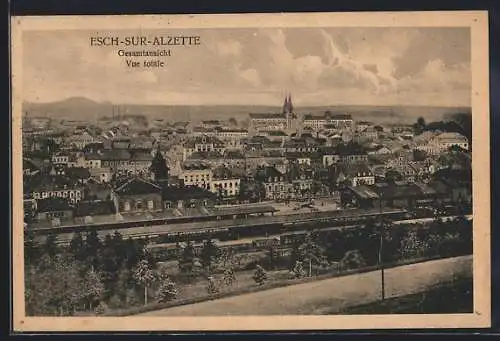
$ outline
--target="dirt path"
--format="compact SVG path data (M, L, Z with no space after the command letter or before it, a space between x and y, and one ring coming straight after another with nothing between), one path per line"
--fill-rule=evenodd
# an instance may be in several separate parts
M211 301L159 310L141 314L145 316L181 316L264 315L317 314L354 305L369 303L378 300L381 294L381 276L380 271L359 274L278 288ZM455 275L472 275L472 256L465 256L403 266L386 270L385 274L386 284L386 297L391 297L405 295L422 291L431 286L452 280Z

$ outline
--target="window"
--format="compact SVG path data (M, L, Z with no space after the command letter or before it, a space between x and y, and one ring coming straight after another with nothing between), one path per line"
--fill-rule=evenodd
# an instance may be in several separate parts
M130 211L130 204L127 200L124 204L124 211Z
M154 202L151 200L149 200L148 203L148 209L150 210L154 209Z

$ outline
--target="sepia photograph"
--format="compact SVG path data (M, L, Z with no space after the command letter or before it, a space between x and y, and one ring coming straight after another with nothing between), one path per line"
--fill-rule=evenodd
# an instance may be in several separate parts
M258 14L171 16L12 17L12 74L14 323L19 330L257 330L290 329L487 327L490 323L489 233L490 229L488 49L487 13L483 12Z

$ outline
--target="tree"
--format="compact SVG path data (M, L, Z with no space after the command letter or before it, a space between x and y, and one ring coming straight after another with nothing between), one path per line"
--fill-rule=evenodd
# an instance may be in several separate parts
M144 304L147 305L148 291L148 287L155 279L155 275L154 271L150 267L148 260L141 260L134 270L133 275L134 280L140 285L144 287Z
M207 268L208 272L210 272L210 267L213 261L218 257L220 253L220 249L211 241L213 240L209 240L205 242L200 254L200 258L203 265L203 266Z
M425 128L426 126L426 122L424 118L423 117L419 117L417 120L417 125L422 128Z
M172 281L167 277L162 277L161 281L162 281L159 289L158 296L158 301L161 303L170 301L176 298L178 294L178 292L175 283Z
M316 232L308 233L303 243L299 248L299 250L309 265L308 276L312 276L312 265L313 261L318 263L323 254L323 251L318 242L318 236Z
M28 228L24 228L24 242L25 260L26 264L30 264L35 260L38 258L38 246L35 240L34 234L32 230Z
M233 269L232 266L229 266L225 269L224 274L224 283L229 286L233 286L231 285L236 281L236 277Z
M217 294L219 292L219 288L217 286L213 277L211 276L209 276L208 279L207 287L207 291L210 296Z
M295 265L292 271L294 274L296 278L301 278L305 276L306 275L302 265L302 262L298 261L296 261Z
M267 280L267 274L263 268L259 265L257 265L256 270L253 276L254 281L260 286L262 286Z
M290 257L289 269L293 271L293 267L294 267L297 261L301 261L303 260L303 256L301 253L300 248L300 244L298 241L294 240L293 240L291 252Z
M84 260L85 256L84 241L82 235L78 230L76 233L74 233L69 246L69 252L73 255L75 259L80 261Z
M97 233L96 229L92 229L87 235L85 239L85 256L84 258L88 260L88 263L96 269L100 268L99 267L99 253L101 249L102 245Z
M59 251L59 249L57 243L57 235L53 232L51 232L47 235L45 243L43 247L43 251L50 257L54 257Z
M31 268L29 274L29 280L27 284L28 292L27 311L34 315L67 315L71 314L85 296L85 288L80 274L80 270L76 263L69 257L61 255L56 255L51 257L46 254L42 258L36 268Z
M416 231L412 229L408 231L401 241L400 253L403 258L407 258L420 257L426 252L429 247L429 245L419 237Z
M99 301L104 291L104 286L101 274L92 269L84 276L83 284L86 291L85 294L85 298L89 304L89 309L92 309L93 304L98 301Z
M186 246L183 248L180 259L179 260L179 266L182 272L191 272L193 268L193 262L195 258L195 253L194 248L192 242L188 242Z
M269 258L269 262L271 267L274 268L278 265L279 259L279 254L277 248L273 245L269 247L268 252Z

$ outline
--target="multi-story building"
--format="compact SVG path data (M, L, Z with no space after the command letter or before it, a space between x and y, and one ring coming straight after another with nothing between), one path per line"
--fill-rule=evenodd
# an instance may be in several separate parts
M59 152L52 156L52 163L55 165L67 165L69 160L69 155L65 153Z
M239 194L240 185L241 179L233 174L231 170L225 167L220 167L214 170L212 179L210 185L210 191L219 195L226 197L235 196Z
M336 172L336 180L337 184L348 182L349 185L355 187L361 185L371 185L375 184L375 176L372 171L367 164L345 164L337 167Z
M31 198L36 200L57 197L66 199L73 204L83 200L84 196L84 189L82 186L78 186L67 184L62 181L57 180L61 177L56 176L49 179L30 189L31 194Z
M315 115L309 114L304 116L303 121L303 128L306 129L307 128L316 131L323 130L327 125L329 130L335 129L337 130L348 129L352 129L354 122L351 115L347 114L332 114L331 112L327 112L322 115Z
M364 148L358 144L353 142L347 143L341 143L333 147L327 147L322 149L323 157L323 165L327 167L334 164L341 163L349 164L352 163L368 163L368 155Z
M213 174L212 170L207 166L203 164L192 164L184 164L182 173L180 177L183 181L185 186L195 186L206 189L210 190L211 186L210 185L212 180Z
M436 155L441 153L445 151L454 146L459 147L465 150L469 150L469 143L468 138L458 133L454 133L446 132L435 136L427 141L422 141L422 139L418 139L418 141L415 147L416 149L421 150L431 155Z

